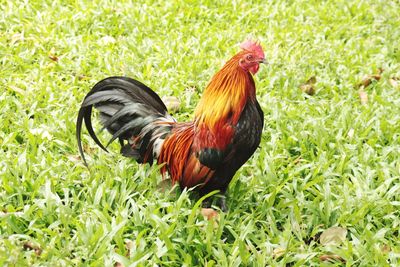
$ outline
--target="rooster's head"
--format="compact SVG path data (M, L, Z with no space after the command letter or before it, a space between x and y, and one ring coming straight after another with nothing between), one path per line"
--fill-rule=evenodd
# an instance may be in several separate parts
M258 71L260 62L261 63L266 63L264 52L259 42L254 42L249 40L242 43L240 46L243 50L240 54L241 56L239 60L239 65L242 69L246 71L250 71L253 75Z

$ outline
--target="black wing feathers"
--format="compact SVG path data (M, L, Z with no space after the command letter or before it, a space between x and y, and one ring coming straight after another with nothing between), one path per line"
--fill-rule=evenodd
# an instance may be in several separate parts
M213 170L215 170L221 163L224 159L225 155L225 151L220 150L215 148L204 148L199 151L197 156L201 164L202 164L208 167Z

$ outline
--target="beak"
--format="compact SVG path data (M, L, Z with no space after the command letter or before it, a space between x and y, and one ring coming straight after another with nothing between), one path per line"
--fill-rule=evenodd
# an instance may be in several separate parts
M267 59L260 59L258 62L260 63L267 64L269 63L265 60Z

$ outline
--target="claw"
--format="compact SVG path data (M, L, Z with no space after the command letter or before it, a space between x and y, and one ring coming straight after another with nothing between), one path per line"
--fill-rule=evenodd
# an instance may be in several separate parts
M219 195L219 194L215 197L214 197L207 199L202 202L202 208L211 208L212 206L212 204L214 204L220 208L222 212L226 212L225 213L229 210L228 209L226 202L226 198L225 195ZM218 199L215 199L216 198Z
M211 201L207 199L202 202L202 207L205 208L211 208Z

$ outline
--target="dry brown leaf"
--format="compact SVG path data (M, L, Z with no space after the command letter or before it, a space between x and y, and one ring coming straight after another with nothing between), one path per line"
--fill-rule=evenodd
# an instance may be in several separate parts
M304 84L300 85L300 89L305 93L309 95L314 95L316 91L314 86L316 82L316 76L313 76L309 78Z
M84 144L83 147L83 151L88 154L94 153L96 150L97 149L86 144Z
M211 208L202 208L201 211L202 216L208 220L210 220L214 218L217 218L218 220L219 215L217 211Z
M173 112L179 110L181 104L178 98L173 96L165 96L167 97L163 97L162 100L167 108L168 110Z
M359 96L361 104L366 105L368 102L368 97L367 93L363 90L359 90Z
M131 251L132 250L134 246L134 242L131 240L127 240L125 244L126 247L128 251Z
M211 208L201 208L201 212L200 212L203 217L209 221L211 220L213 222L213 226L214 228L218 228L218 225L219 215L217 211Z
M81 157L79 155L75 155L69 154L71 155L67 155L67 157L70 161L75 162L79 162L81 161Z
M362 87L366 88L367 87L374 81L379 81L381 78L381 74L383 73L383 69L381 68L380 67L377 71L377 74L368 75L364 76L362 80L358 85L358 87Z
M53 61L57 62L59 59L57 56L53 55L49 55L49 58Z
M286 249L281 247L278 247L274 249L272 254L274 259L276 259L282 256L286 253Z
M83 74L81 74L77 76L79 78L77 79L81 81L84 80L89 80L90 78L90 77Z
M316 76L315 75L311 77L306 81L306 84L315 84L317 80L316 81Z
M364 77L359 85L359 87L363 86L364 87L368 87L374 80L379 81L381 79L381 75L377 74L378 75L370 75L364 76Z
M36 245L30 241L28 241L23 244L23 248L26 250L33 250L36 255L39 256L41 255L42 251L42 249L37 245Z
M50 51L48 53L48 57L53 61L57 62L59 59L56 55L55 49L53 46Z
M300 86L300 89L305 93L311 96L315 94L315 89L313 85L308 84L304 84Z
M128 240L125 242L125 246L127 250L126 255L128 257L129 257L131 252L134 248L134 242L132 240Z
M341 256L334 254L330 254L332 255L324 254L326 255L322 255L318 258L322 261L330 261L332 262L337 261L346 262Z
M332 227L327 229L321 234L320 239L320 243L325 246L330 245L339 245L345 241L346 240L347 230L347 229L340 227Z
M381 247L381 249L382 253L386 254L390 252L391 251L391 247L389 245L385 244Z

